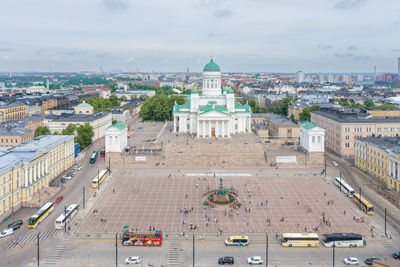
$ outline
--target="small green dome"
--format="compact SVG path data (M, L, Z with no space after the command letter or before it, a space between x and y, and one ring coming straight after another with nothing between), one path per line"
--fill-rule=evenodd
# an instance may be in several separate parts
M211 58L210 62L204 66L203 71L204 72L220 72L220 68L219 67L213 60L213 58Z

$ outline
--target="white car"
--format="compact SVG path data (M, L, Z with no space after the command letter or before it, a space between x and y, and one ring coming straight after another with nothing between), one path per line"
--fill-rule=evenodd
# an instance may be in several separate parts
M260 264L260 265L263 264L263 260L262 257L258 256L252 256L254 257L250 257L247 259L247 263L251 265Z
M75 165L73 168L73 170L78 171L80 171L83 167L80 165Z
M71 180L72 178L72 176L68 174L66 175L65 175L62 177L66 180Z
M355 257L346 257L348 258L344 258L344 263L347 265L358 265L359 263L358 259Z
M0 237L5 237L9 235L13 234L13 228L9 228L4 230L0 233Z
M338 163L334 161L332 163L333 166L337 167L338 165Z
M139 256L131 256L133 257L129 257L125 259L125 263L128 264L137 264L141 263L141 257Z

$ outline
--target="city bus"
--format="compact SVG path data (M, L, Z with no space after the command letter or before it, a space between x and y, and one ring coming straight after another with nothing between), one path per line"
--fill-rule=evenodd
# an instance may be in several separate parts
M314 233L284 233L283 235L282 233L281 245L284 247L318 247L319 243L319 238L318 234Z
M355 192L355 190L340 177L335 177L335 185L343 192L348 196L351 197L353 197L353 195Z
M90 163L93 164L96 162L98 154L98 151L93 151L93 153L91 155L90 159Z
M331 247L335 244L335 247L361 247L366 245L366 241L361 234L349 233L333 233L331 234L324 234L322 238L322 244L326 247Z
M367 201L364 197L360 196L360 194L356 193L353 194L353 199L354 203L356 203L365 213L369 215L373 215L374 213L374 206Z
M246 246L250 243L249 242L248 236L231 236L225 241L225 245L228 246Z
M162 244L162 232L158 230L153 231L141 232L130 230L128 230L124 232L122 239L122 245L127 246L161 246Z
M37 211L33 216L28 219L28 227L30 228L34 228L45 218L54 210L54 203L52 202L48 202L45 204L39 209Z
M65 225L65 223L67 223L77 214L79 210L78 207L79 207L78 204L71 204L66 210L65 214L63 213L56 219L55 224L55 229L62 230Z
M100 186L99 185L103 183L103 182L107 177L107 172L108 174L107 170L101 170L97 176L93 179L92 184L92 188L96 189Z

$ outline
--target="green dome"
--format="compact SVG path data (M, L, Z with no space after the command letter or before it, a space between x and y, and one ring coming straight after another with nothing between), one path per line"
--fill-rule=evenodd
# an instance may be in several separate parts
M207 63L203 69L203 72L220 72L220 70L219 66L215 63L214 62L212 57L210 61L208 64Z

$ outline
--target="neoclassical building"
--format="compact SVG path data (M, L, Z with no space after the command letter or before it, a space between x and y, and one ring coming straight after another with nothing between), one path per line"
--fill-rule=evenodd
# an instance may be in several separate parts
M227 87L221 89L221 72L219 67L214 61L212 57L210 61L203 69L203 84L201 94L195 87L192 91L189 99L182 105L175 104L173 108L174 127L173 132L188 133L200 137L229 137L236 133L245 133L251 131L251 110L249 105L243 105L235 101L234 93L232 89Z

